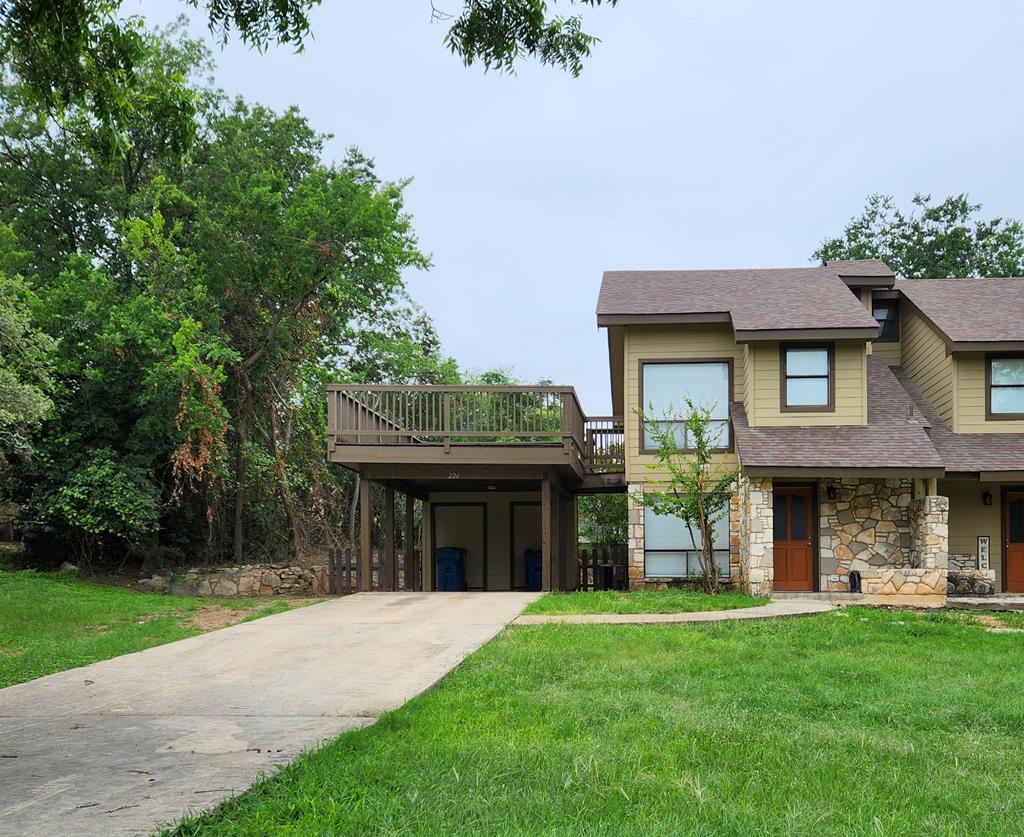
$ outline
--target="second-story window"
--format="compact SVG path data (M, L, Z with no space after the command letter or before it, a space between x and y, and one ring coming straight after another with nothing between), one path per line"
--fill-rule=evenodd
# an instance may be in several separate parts
M695 361L641 361L641 381L640 404L645 416L663 428L674 428L677 445L682 449L691 449L692 445L682 420L686 413L686 398L691 399L696 405L712 407L712 434L721 449L730 447L729 414L731 363L727 360ZM658 444L649 429L644 427L642 448L647 451L655 450Z
M832 344L811 345L807 344L782 344L781 349L781 407L783 411L830 411L834 409L834 348Z
M988 380L987 395L988 419L1024 419L1024 356L988 357L987 376Z
M879 334L877 340L882 341L899 341L899 316L898 299L877 299L872 302L872 313L879 326Z

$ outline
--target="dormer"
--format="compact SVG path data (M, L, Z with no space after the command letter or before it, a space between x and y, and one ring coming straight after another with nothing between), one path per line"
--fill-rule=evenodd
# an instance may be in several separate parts
M955 433L1024 433L1024 278L904 280L896 284L901 302L902 365L905 372Z

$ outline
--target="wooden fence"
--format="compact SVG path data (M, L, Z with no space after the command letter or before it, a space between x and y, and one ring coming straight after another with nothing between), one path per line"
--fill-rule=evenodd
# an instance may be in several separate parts
M374 550L372 556L372 582L369 588L376 591L422 590L422 557L419 549L414 549L411 573L407 573L404 551L396 550L396 567L395 571L386 563L382 564L380 551ZM361 589L360 582L359 553L356 548L330 549L328 560L328 581L329 593L333 595L343 595L357 592Z
M628 585L628 551L625 544L608 546L580 546L578 550L579 582L579 590L626 589Z

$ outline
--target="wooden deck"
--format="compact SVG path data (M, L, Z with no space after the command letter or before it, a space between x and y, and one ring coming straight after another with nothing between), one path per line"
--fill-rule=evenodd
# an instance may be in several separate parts
M599 491L622 490L624 469L623 422L620 416L585 417L572 387L477 387L328 385L328 459L374 478L430 482L459 480L532 482L552 471L568 488Z

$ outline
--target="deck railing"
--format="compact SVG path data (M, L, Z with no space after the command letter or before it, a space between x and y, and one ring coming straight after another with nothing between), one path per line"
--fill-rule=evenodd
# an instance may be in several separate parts
M624 470L624 424L622 416L607 416L603 417L587 417L585 423L585 449L584 456L588 471L596 473L609 472L618 472Z
M582 462L587 470L613 471L618 456L618 470L622 469L621 418L586 419L573 387L535 386L437 386L329 385L327 389L328 405L328 430L334 445L434 445L449 449L454 445L559 445Z

